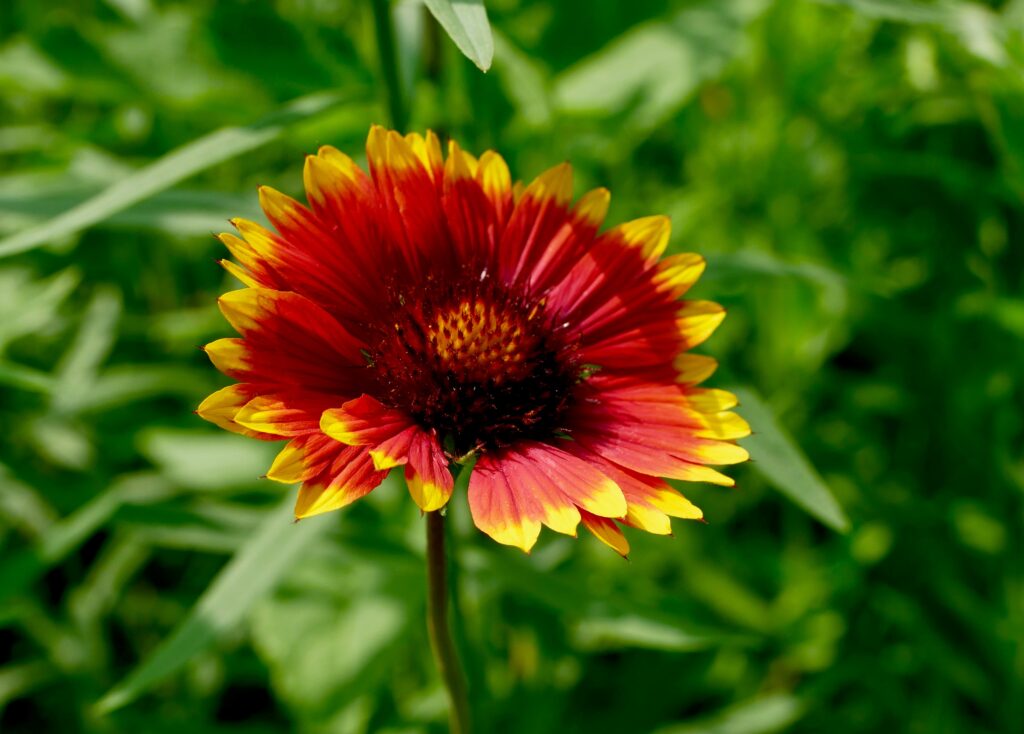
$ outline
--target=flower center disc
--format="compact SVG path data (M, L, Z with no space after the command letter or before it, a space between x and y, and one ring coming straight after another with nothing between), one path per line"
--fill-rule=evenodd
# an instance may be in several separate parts
M457 455L476 449L499 447L525 437L548 437L559 430L559 420L569 402L578 371L572 358L573 351L547 325L541 302L526 303L508 295L473 295L452 296L439 303L427 298L412 301L400 299L386 331L368 357L377 374L381 401L408 412L423 426L436 429L442 438L451 440Z
M538 335L529 331L529 319L517 318L519 314L502 313L496 305L478 300L472 302L464 300L456 306L437 312L435 321L428 329L431 356L435 364L443 370L461 372L464 377L478 383L492 382L497 385L509 380L520 380L528 376L531 370L529 358L536 350Z

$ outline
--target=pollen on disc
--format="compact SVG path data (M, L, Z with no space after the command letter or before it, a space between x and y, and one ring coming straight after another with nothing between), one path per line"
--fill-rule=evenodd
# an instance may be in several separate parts
M461 373L464 379L482 383L490 380L498 384L528 378L532 368L530 358L536 352L542 337L538 323L532 330L529 319L515 309L509 309L481 300L464 300L445 309L439 310L433 323L428 328L430 346L434 362L441 369Z
M369 359L375 371L386 403L408 412L444 436L450 436L459 451L503 445L519 439L545 435L557 429L560 416L564 413L579 375L573 342L547 322L542 302L470 284L441 293L403 294L397 299Z

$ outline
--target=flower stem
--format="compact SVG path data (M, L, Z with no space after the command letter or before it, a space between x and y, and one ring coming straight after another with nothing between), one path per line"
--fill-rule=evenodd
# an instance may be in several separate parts
M426 514L427 530L428 632L435 660L448 694L450 706L449 717L451 734L470 734L469 706L465 678L452 637L448 616L449 604L444 518L440 511L433 511Z
M381 69L387 94L387 100L392 126L400 132L404 132L408 121L403 91L398 70L398 63L393 20L390 8L390 0L371 0L373 11L376 37Z

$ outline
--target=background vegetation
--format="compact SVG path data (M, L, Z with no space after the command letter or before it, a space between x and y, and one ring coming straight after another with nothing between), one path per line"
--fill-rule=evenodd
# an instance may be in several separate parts
M739 488L687 487L710 524L677 523L672 539L633 534L628 564L592 539L544 537L530 558L492 543L470 527L463 496L454 502L462 628L482 731L682 734L791 732L1015 732L1024 722L1024 114L1024 2L916 2L487 0L494 36L494 68L480 74L415 1L396 5L401 78L413 103L410 126L455 136L470 150L498 147L523 179L564 158L576 164L578 189L605 184L613 190L612 222L661 211L674 217L673 249L706 253L711 265L696 294L726 303L731 315L705 349L723 362L715 385L741 385L757 463L737 469ZM212 237L231 215L255 216L258 182L300 194L302 155L327 142L358 154L370 123L388 121L369 2L337 0L5 0L0 3L0 237L0 386L0 728L3 732L420 733L444 731L444 697L427 651L423 617L422 522L402 487L393 481L344 513L290 526L290 492L258 479L273 447L219 432L190 413L201 398L224 382L195 347L227 333L213 299L233 284L211 260L224 254Z

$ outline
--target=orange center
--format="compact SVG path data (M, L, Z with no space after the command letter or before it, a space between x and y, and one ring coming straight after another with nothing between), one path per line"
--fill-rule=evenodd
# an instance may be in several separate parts
M482 383L489 381L499 384L507 380L518 381L527 376L532 368L528 361L541 339L527 329L539 310L535 307L527 314L505 311L495 304L466 299L453 307L438 311L428 329L428 337L434 362L440 369L460 371L464 380Z
M501 446L524 437L546 437L561 431L561 420L579 376L573 345L552 330L545 317L543 303L467 286L460 292L397 295L391 312L367 356L369 366L376 372L378 399L413 416L422 426L435 429L442 438L450 438L459 454L477 448Z

